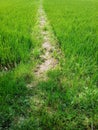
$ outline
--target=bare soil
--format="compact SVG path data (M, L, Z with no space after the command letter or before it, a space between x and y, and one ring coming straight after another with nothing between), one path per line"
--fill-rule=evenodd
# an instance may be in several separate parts
M47 21L46 17L42 8L40 8L39 13L40 11L39 22L41 31L42 39L43 37L42 49L44 50L44 54L43 54L40 56L43 62L36 67L35 71L34 75L35 73L35 77L39 78L44 77L46 77L46 72L54 68L55 68L58 63L57 59L54 58L53 55L52 56L54 49L55 51L55 46L52 46L54 45L50 42L51 40L51 36L47 35L50 34L49 30L44 28L47 27Z

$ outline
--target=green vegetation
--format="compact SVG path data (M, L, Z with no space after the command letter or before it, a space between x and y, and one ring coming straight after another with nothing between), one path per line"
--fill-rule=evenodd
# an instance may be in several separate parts
M34 68L36 64L42 62L40 58L39 59L40 53L43 53L41 49L39 49L42 38L40 35L40 30L38 25L37 10L39 7L39 0L0 0L0 130L92 130L98 130L98 76L97 72L98 56L98 39L97 35L98 31L98 8L98 4L97 0L43 0L43 6L49 21L54 33L58 40L59 46L61 50L63 55L54 53L54 56L58 58L60 65L54 70L49 70L48 75L49 79L45 81L41 81L37 84L34 82L37 82L32 73ZM51 29L46 24L45 30L49 30L51 33ZM27 85L32 83L33 87L28 89ZM56 39L52 36L51 41Z
M55 34L58 38L60 47L65 55L65 61L61 59L62 68L61 77L61 81L64 77L64 79L61 84L62 89L58 92L55 88L55 94L58 100L57 102L58 106L58 111L56 116L57 120L59 120L57 124L53 125L50 121L51 128L56 129L66 129L70 130L71 129L75 130L78 129L82 130L87 129L91 129L92 126L94 130L95 129L98 129L98 90L97 86L98 80L97 66L98 62L98 39L97 35L98 31L98 24L97 20L98 11L97 6L98 8L98 4L97 0L48 0L44 0L44 7ZM54 108L56 100L55 101L55 95L52 100L52 102L51 107ZM63 96L59 97L60 93ZM47 121L45 122L48 122L48 118Z
M37 62L38 53L37 55L34 50L33 55L31 49L36 50L39 46L39 42L37 42L34 34L32 34L35 28L34 28L36 20L36 13L38 8L39 2L40 1L32 0L0 0L0 71L0 121L0 130L6 130L10 129L14 130L20 119L20 117L24 115L25 117L29 115L28 109L29 105L29 97L28 99L29 92L27 88L27 83L29 83L32 77L31 71ZM16 64L17 66L18 67L14 68L13 68ZM7 71L3 71L5 67ZM30 55L32 58L32 60L30 60Z
M36 10L37 2L36 0L16 0L18 1L12 0L1 0L0 3L0 68L3 68L1 67L6 66L8 69L15 66L15 65L21 61L26 61L28 58L30 53L28 53L30 50L30 48L35 46L32 40L31 33L32 33L32 29L34 25L35 21Z

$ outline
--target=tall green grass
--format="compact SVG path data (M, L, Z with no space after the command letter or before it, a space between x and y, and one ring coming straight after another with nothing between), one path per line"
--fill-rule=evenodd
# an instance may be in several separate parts
M36 39L32 33L33 32L36 20L36 15L39 4L39 0L38 1L34 0L0 0L0 70L1 68L0 75L0 130L15 130L17 125L21 119L21 117L25 117L29 115L30 112L28 110L29 105L29 101L28 96L29 96L29 92L27 88L27 84L29 83L32 76L31 72L30 74L31 69L33 69L36 56L32 55L32 60L31 62L30 57L31 53L30 52L32 49L36 49L37 45L35 45ZM18 64L16 68L13 69L10 69L15 66L15 64L19 63L20 62L22 63ZM11 70L5 72L2 68L6 68Z
M97 34L98 27L97 18L98 10L97 8L98 4L97 0L43 0L44 8L49 20L55 34L58 39L59 43L61 49L64 54L64 59L60 58L61 68L48 72L49 80L41 82L35 86L32 90L29 91L26 86L31 80L32 76L30 71L36 62L35 58L38 59L40 51L36 41L32 34L33 29L35 32L40 30L34 30L34 24L36 20L36 12L39 5L39 1L35 0L1 0L0 3L0 66L1 68L5 67L9 68L22 61L16 68L11 71L5 72L0 72L0 130L37 130L35 129L42 130L88 130L92 129L97 130L98 128L98 87L97 89L98 81L97 83L98 76L97 72L98 56L98 51L97 53L98 45L97 46L98 39ZM28 60L30 53L30 48L34 48L34 50L32 53L32 59L34 63Z
M1 70L5 65L8 68L10 68L14 66L21 61L25 61L24 62L28 59L29 55L30 48L34 46L34 44L31 37L32 29L33 27L35 22L36 8L37 4L36 6L37 1L33 0L16 0L18 1L12 0L1 0L0 3L0 66Z
M62 95L63 96L59 98L61 99L60 105L58 101L58 107L63 109L59 109L57 115L55 115L55 119L56 117L58 121L58 124L53 124L53 119L50 120L52 120L49 127L54 128L52 129L75 130L94 129L98 129L98 87L97 89L98 81L98 75L97 71L98 71L97 67L98 63L98 35L97 37L98 29L98 16L97 18L98 12L98 4L97 0L48 0L44 0L44 8L46 12L51 25L55 34L58 39L60 47L63 52L65 56L65 60L61 58L61 64L62 70L60 83L62 87L62 89L66 90L64 95L62 91ZM61 92L57 93L58 96ZM54 108L53 105L52 108Z

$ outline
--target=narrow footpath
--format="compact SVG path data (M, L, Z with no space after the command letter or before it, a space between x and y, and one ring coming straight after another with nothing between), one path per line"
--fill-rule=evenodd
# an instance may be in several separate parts
M50 31L51 28L49 24L46 16L42 6L40 6L40 8L38 12L39 14L39 25L41 33L42 39L43 37L42 49L44 53L41 55L40 56L40 57L43 62L40 64L38 64L35 70L34 74L37 79L39 78L40 79L47 79L46 73L50 70L55 68L57 66L58 62L58 60L54 58L53 54L56 49L56 47L55 47L53 42L54 42L52 39L53 35Z
M28 110L30 115L25 118L22 115L18 121L18 126L24 126L25 124L27 125L33 130L32 126L29 125L29 122L32 122L32 124L34 123L33 120L34 117L34 121L37 122L36 126L40 126L40 124L41 118L44 116L39 116L43 111L44 109L49 115L53 115L51 114L55 113L54 109L50 106L47 105L47 101L49 97L47 97L48 93L46 90L45 92L45 87L44 90L43 92L42 87L48 86L47 85L45 85L49 83L48 87L51 83L50 84L48 74L48 72L53 70L53 71L59 68L60 68L59 58L59 54L61 59L61 52L58 46L58 44L57 40L52 31L52 29L50 25L44 10L41 3L38 11L37 24L37 29L39 29L40 34L42 39L42 45L40 49L42 50L42 52L40 56L40 60L41 62L37 64L37 65L34 70L33 68L32 74L33 72L34 77L33 81L29 84L27 86L28 89L30 89L31 95L29 95L29 98L30 110ZM37 38L38 41L41 39ZM35 29L35 31L39 31L38 30ZM57 105L56 103L55 107ZM38 37L40 37L39 35ZM37 130L37 127L36 128Z

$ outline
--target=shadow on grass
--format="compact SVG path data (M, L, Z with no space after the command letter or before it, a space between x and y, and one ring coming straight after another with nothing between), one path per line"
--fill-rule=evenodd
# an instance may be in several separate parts
M82 130L87 129L91 129L92 126L92 124L94 129L97 129L97 114L96 116L97 110L97 106L96 97L94 98L93 99L94 106L93 107L91 103L92 95L90 98L89 90L91 89L90 87L88 91L86 94L84 88L81 88L80 90L79 86L73 87L73 88L69 86L69 82L64 76L62 72L58 70L52 70L54 71L50 71L48 74L49 79L46 81L41 81L36 85L31 88L30 87L29 100L30 105L29 112L29 116L26 118L25 118L23 122L21 121L20 125L17 126L16 129L21 130L46 130L69 130L74 129L78 130L78 129ZM79 93L80 95L83 93L86 95L81 98L79 97Z
M15 72L11 71L10 73L10 71L6 73L2 73L0 76L0 130L4 130L8 129L7 130L11 128L11 126L14 130L15 125L18 123L19 119L19 117L24 116L24 117L28 115L30 114L27 111L30 106L29 105L29 92L26 86L26 84L30 81L27 79L30 79L29 75L26 73L19 75L21 76L17 75L16 77Z
M70 84L64 76L62 72L58 70L53 70L48 73L49 80L45 81L41 81L36 85L31 88L26 87L28 83L26 80L28 76L21 78L20 76L17 80L13 80L13 76L10 75L10 78L7 78L5 84L2 78L2 85L6 84L2 89L1 93L3 110L0 116L2 125L2 130L4 129L4 130L9 128L11 130L68 130L74 129L78 130L78 129L82 130L87 129L89 130L92 126L93 124L93 128L96 130L98 126L97 123L97 103L96 98L98 97L90 97L90 87L86 94L84 88L80 88L82 89L80 90L79 86L73 87L72 88ZM93 100L94 106L92 106L91 102L91 98ZM81 97L82 93L84 96ZM10 83L11 80L11 85ZM8 87L5 86L7 85Z

